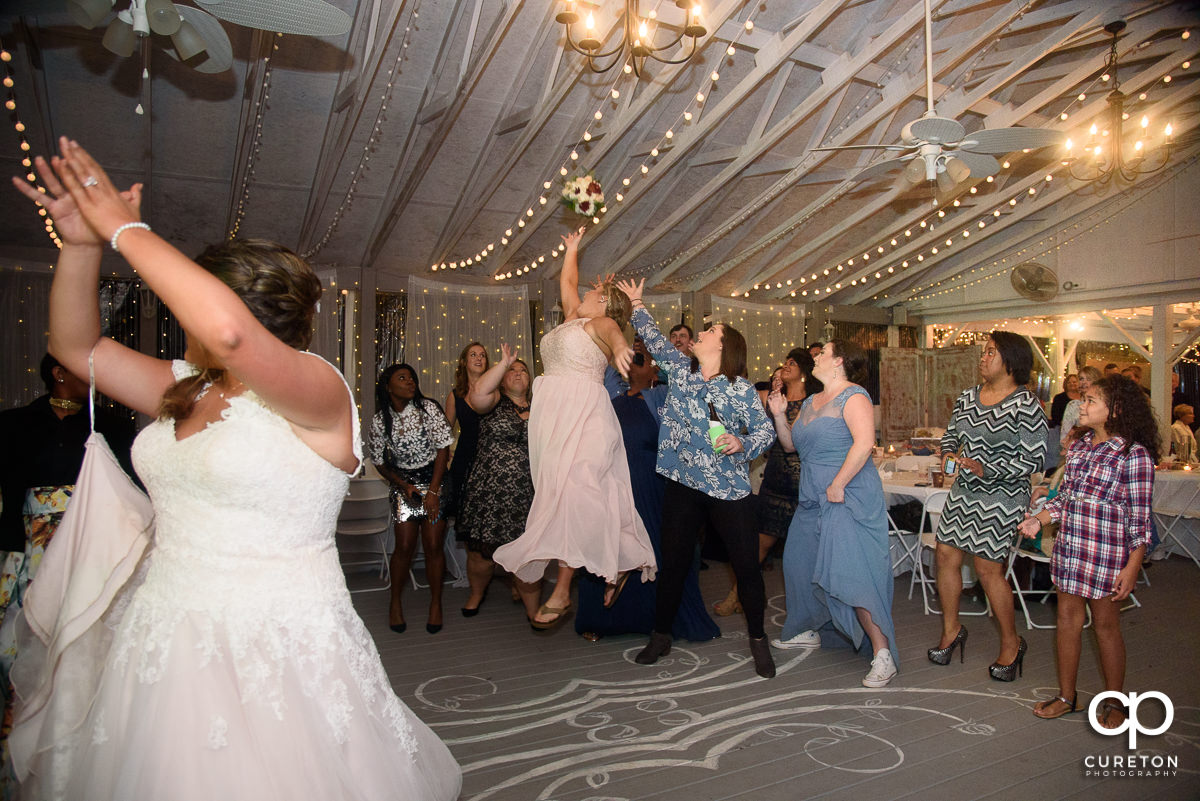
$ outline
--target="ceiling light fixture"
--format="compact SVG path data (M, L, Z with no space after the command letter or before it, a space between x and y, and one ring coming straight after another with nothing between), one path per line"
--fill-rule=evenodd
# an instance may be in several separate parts
M624 13L621 34L615 46L609 50L601 52L602 41L598 38L594 14L589 11L583 24L583 37L577 40L573 37L573 26L581 20L575 8L575 0L565 0L565 9L556 15L556 21L564 25L567 47L586 58L590 69L598 73L606 72L618 64L626 64L640 78L647 58L666 64L680 64L689 61L697 51L697 39L706 35L708 30L700 22L701 8L695 0L676 0L675 5L684 12L684 23L682 29L669 43L659 46L653 44L654 32L651 27L655 14L643 18L638 9L638 0L624 0ZM683 58L672 59L660 54L679 46L685 36L690 40L690 47ZM609 63L601 65L604 59L610 59Z
M1132 155L1126 157L1124 140L1123 122L1130 118L1125 108L1126 95L1120 90L1117 38L1126 27L1125 21L1117 20L1105 26L1104 30L1112 35L1110 51L1103 69L1113 85L1106 98L1109 108L1112 147L1103 148L1096 144L1097 125L1091 127L1088 139L1084 146L1085 156L1071 157L1072 141L1067 139L1068 159L1064 162L1073 178L1103 186L1115 178L1131 184L1138 176L1151 174L1164 168L1169 161L1172 145L1172 126L1168 123L1163 130L1162 160L1153 166L1147 166L1144 140L1150 124L1149 116L1143 115L1140 120L1141 134L1132 146Z

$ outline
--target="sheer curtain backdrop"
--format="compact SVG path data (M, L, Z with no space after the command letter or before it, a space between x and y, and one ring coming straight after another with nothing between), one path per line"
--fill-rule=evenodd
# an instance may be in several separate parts
M528 288L524 285L496 286L449 285L412 276L408 285L404 360L418 371L422 394L441 403L452 387L455 367L462 348L472 341L479 341L485 346L494 362L501 341L511 345L518 357L533 365Z
M760 303L713 296L711 300L712 322L732 325L745 337L747 344L747 361L748 377L751 382L768 380L774 369L782 364L791 348L804 345L805 315L804 308L800 305L784 303Z
M48 300L52 274L9 268L0 268L0 319L4 320L2 357L0 361L0 410L26 405L46 392L39 375L39 364L46 350L48 333Z
M671 328L681 323L683 310L680 293L673 294L643 294L643 302L664 335L668 335Z

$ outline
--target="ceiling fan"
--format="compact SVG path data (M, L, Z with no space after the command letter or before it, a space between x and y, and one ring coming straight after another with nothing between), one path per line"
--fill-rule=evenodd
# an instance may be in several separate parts
M982 178L1000 171L1000 164L992 155L1028 149L1034 149L1063 143L1066 137L1060 132L1043 129L1011 127L976 131L969 134L958 121L937 115L934 105L932 32L930 0L924 0L924 31L927 110L920 119L909 122L902 128L900 145L857 145L818 147L814 151L877 149L905 152L900 156L874 164L854 175L851 180L858 181L871 180L903 167L903 179L912 184L928 181L935 183L938 190L945 193L972 177Z
M120 9L106 27L102 44L111 52L124 58L132 55L139 40L149 37L152 33L171 38L170 46L163 49L174 58L185 62L200 72L213 73L227 71L233 64L232 45L219 20L247 27L283 33L316 36L341 35L350 29L351 19L345 12L321 0L195 0L198 7L174 3L170 0L129 0L127 8ZM85 28L91 29L101 24L118 4L117 0L66 0L66 6L75 22Z

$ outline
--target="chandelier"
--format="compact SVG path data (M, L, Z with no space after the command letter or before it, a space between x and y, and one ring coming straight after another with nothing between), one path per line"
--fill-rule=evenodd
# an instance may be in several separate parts
M633 72L640 78L647 58L666 64L681 64L691 59L696 52L696 40L706 35L707 31L700 21L700 7L697 0L675 0L675 5L685 13L683 29L668 44L654 46L652 26L656 17L654 10L644 19L638 12L638 0L624 0L624 12L621 35L616 45L610 50L601 52L601 42L598 37L593 13L589 10L583 24L583 37L575 40L573 28L581 19L575 8L575 0L565 0L565 9L556 15L556 21L564 25L567 45L572 50L586 57L590 70L602 74L622 62L626 73ZM690 48L684 57L672 60L660 54L678 46L685 36L690 39ZM605 65L603 60L612 58Z
M1138 176L1151 174L1164 168L1169 161L1172 144L1172 127L1168 122L1163 131L1163 143L1153 164L1147 161L1145 137L1149 134L1150 118L1144 114L1140 120L1140 130L1130 153L1126 152L1124 124L1131 117L1125 106L1128 97L1120 89L1117 41L1119 33L1127 26L1124 21L1117 20L1106 25L1104 30L1112 35L1112 43L1100 80L1106 83L1111 81L1112 88L1107 97L1109 119L1107 128L1101 129L1095 124L1091 125L1082 156L1077 157L1070 155L1075 144L1068 138L1065 145L1069 157L1064 162L1073 178L1102 186L1117 178L1131 184ZM1143 101L1146 96L1143 92L1138 99ZM1106 138L1108 142L1107 148L1102 142Z

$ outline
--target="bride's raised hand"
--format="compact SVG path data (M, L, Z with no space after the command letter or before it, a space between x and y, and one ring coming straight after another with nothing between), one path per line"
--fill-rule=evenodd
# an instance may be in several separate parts
M117 228L127 223L140 221L140 187L137 192L137 203L133 202L133 193L123 193L116 189L103 169L77 142L63 137L59 140L61 156L53 158L51 163L61 182L62 187L69 193L82 216L95 233L104 241L108 241Z
M636 283L631 279L617 281L616 285L629 299L631 303L640 300L643 294L645 282L645 277Z
M40 191L23 178L13 176L12 181L14 186L31 201L46 209L64 243L68 245L102 245L106 241L87 223L74 198L65 188L52 167L39 155L33 162L46 192ZM126 202L136 213L140 211L142 184L137 183L121 195Z
M565 246L570 249L578 249L581 238L586 230L586 226L581 226L576 230L564 235L560 235Z

